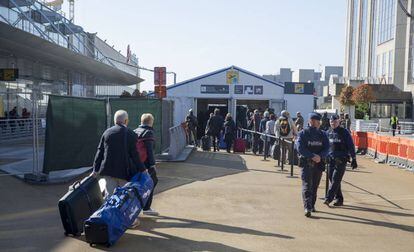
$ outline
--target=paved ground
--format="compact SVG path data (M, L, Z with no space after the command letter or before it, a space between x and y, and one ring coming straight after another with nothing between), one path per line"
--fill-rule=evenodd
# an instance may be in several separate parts
M84 241L84 237L78 238L64 237L56 205L58 200L66 191L68 185L38 186L28 185L15 178L0 176L0 251L93 251L98 250L121 251L380 251L414 251L414 174L385 165L377 164L363 157L359 158L360 170L346 172L343 187L346 205L340 208L329 208L323 205L321 199L317 204L317 212L311 220L303 216L298 170L294 170L296 177L290 178L288 172L282 172L275 166L275 162L263 161L259 157L195 152L186 163L164 163L159 165L160 185L153 206L163 214L157 218L141 218L142 224L138 229L128 231L115 246L109 249L103 247L91 248ZM320 195L324 192L324 181L322 181Z

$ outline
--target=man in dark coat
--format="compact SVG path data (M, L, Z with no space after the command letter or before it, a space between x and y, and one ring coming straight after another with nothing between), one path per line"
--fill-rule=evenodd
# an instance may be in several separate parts
M219 144L220 135L221 131L223 128L224 120L222 116L220 114L220 110L216 108L214 111L214 115L208 120L206 130L206 134L212 137L214 152L219 151L218 142Z
M140 160L138 153L136 149L137 135L132 130L127 127L128 123L128 115L126 111L122 110L118 110L114 116L114 121L115 125L105 131L102 136L94 160L92 176L100 175L106 181L105 186L105 195L108 197L113 194L114 189L119 186L123 186L129 180L138 172L143 172L147 170L144 165Z

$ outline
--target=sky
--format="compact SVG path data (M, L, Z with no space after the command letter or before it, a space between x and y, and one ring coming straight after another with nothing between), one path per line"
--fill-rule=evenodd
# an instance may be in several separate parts
M226 67L235 65L258 74L276 74L282 66L294 69L305 68L320 69L321 65L344 65L346 17L346 0L173 0L121 0L117 1L103 0L75 0L75 23L82 26L88 32L96 32L101 39L106 39L108 44L113 45L125 55L128 43L139 59L140 65L151 69L156 66L166 66L167 70L176 72L178 82ZM141 90L153 90L153 73L142 71L142 76L145 80L141 85ZM168 79L168 84L173 84L172 75ZM64 11L68 10L67 4L64 4Z

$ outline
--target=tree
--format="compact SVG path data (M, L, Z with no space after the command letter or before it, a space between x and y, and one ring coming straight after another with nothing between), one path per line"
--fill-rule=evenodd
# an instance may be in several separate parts
M342 90L340 94L340 104L344 106L351 106L355 104L355 103L353 99L354 88L352 86L346 85Z
M356 109L355 118L362 119L366 113L369 113L370 107L370 103L375 100L375 96L373 90L371 86L367 84L362 84L355 89L353 93L352 98L356 105Z

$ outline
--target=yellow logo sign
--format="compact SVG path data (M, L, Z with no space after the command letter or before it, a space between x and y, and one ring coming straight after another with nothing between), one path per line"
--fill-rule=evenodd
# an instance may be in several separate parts
M294 93L302 94L305 92L304 88L305 90L304 84L295 84L295 89Z
M228 72L227 70L226 77L226 83L229 84L237 84L239 81L239 72L234 70L229 70Z

